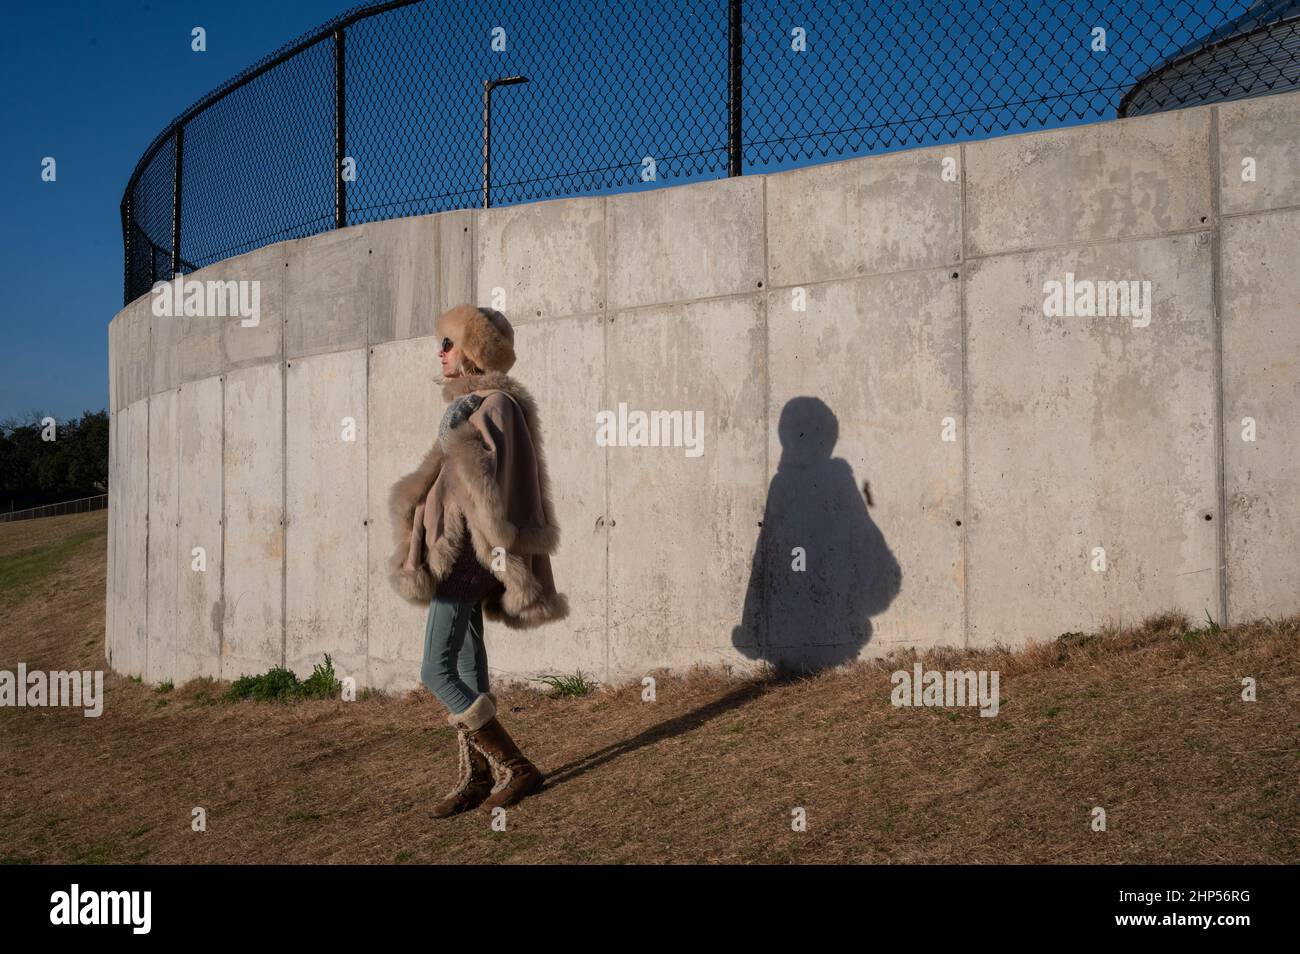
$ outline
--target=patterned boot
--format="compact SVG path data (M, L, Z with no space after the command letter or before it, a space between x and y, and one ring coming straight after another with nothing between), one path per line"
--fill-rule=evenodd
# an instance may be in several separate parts
M459 760L457 785L433 808L432 813L435 818L445 818L476 807L490 794L494 780L489 762L478 749L469 744L466 731L458 729L458 740Z
M486 757L497 777L497 782L488 798L482 802L482 807L489 812L494 808L513 804L542 787L545 777L520 751L496 717L495 697L481 693L473 705L463 713L448 717L449 724L466 732L470 748L478 750Z

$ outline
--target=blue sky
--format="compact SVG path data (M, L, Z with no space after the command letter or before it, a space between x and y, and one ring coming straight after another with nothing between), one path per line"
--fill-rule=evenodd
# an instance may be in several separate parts
M6 131L0 166L6 181L0 271L8 293L0 360L0 418L38 410L63 419L107 407L107 325L122 303L122 256L119 205L127 179L149 143L180 111L257 59L355 4L326 0L112 3L53 0L9 7L0 37L0 127ZM497 202L559 194L613 192L607 182L634 182L634 167L603 173L605 186L554 175L570 171L578 130L597 131L634 159L657 135L665 141L667 185L715 175L723 159L688 158L718 140L726 48L713 42L654 45L645 31L584 28L559 14L504 68L534 75L526 97L519 88L500 92L493 121L499 148L493 167L503 176L539 179ZM845 153L826 155L806 138L762 162L757 151L748 169L765 172L844 157L864 148L861 133L876 117L864 104L888 94L887 114L899 116L903 70L930 61L911 91L925 101L951 103L960 118L970 62L1019 63L1022 71L979 77L979 103L1051 101L1062 83L1103 85L1114 65L1149 61L1153 52L1134 28L1114 30L1114 59L1104 63L1088 52L1082 24L1133 22L1156 11L1171 24L1160 46L1171 51L1188 39L1171 7L1221 21L1214 8L1240 11L1246 3L1217 0L1148 0L1065 4L1088 12L1057 19L1040 0L1025 3L1030 29L990 30L972 54L929 39L924 14L908 21L912 63L900 62L886 37L854 69L865 81L849 104L804 96L802 109L764 105L777 90L789 91L781 73L789 18L800 15L814 38L831 30L835 4L777 0L747 0L753 27L746 81L754 97L745 136L765 142L831 125L844 131L832 144ZM708 91L691 110L676 110L660 91L627 83L601 92L618 102L618 115L645 128L619 129L592 110L564 109L574 98L572 65L614 53L660 63L665 55L689 64ZM477 96L472 83L447 93L440 78L492 67L424 50L426 70L408 89L408 110L419 89L463 126L448 153L456 171L454 187L472 184L477 161ZM411 166L397 125L359 116L350 123L350 152L388 154L396 195L377 193L359 181L353 196L371 218L433 210L427 207L404 211L388 202L429 185L400 177ZM490 18L510 21L510 11L532 6L520 0L466 0L443 37L449 45ZM713 38L722 0L652 0L643 16L652 20L664 7L696 12L695 26ZM905 123L867 131L871 151L908 148ZM350 55L374 64L382 38L359 31ZM247 226L256 215L276 216L247 196L228 205ZM589 12L596 0L549 0L542 8ZM972 138L949 116L950 134L928 135L927 144ZM57 182L41 182L41 160L48 155L57 160ZM212 159L208 175L239 183L223 160ZM207 52L190 51L192 27L207 29ZM833 64L804 70L813 84L844 67ZM607 18L647 2L603 3ZM1061 115L1046 123L1057 127L1099 118ZM360 75L350 92L374 99ZM929 13L951 23L941 3ZM247 160L260 146L241 143ZM972 122L988 121L994 114L977 112ZM599 153L590 164L609 166ZM803 8L821 10L825 23Z
M0 242L0 273L7 303L0 349L0 418L39 409L63 419L107 407L107 326L121 306L123 269L119 207L123 189L141 153L168 122L197 99L265 53L348 8L352 3L230 0L219 2L49 2L6 5L6 29L0 32L0 127L6 146L0 153L0 174L6 184ZM208 51L201 54L190 51L190 30L198 24L208 31ZM57 182L41 182L41 159L49 155L57 160Z

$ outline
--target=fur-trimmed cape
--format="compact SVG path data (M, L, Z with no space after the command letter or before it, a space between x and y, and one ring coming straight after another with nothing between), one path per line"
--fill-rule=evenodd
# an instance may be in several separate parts
M404 599L427 606L454 563L467 525L474 554L506 587L483 601L483 616L515 629L532 628L568 616L567 596L556 591L549 556L558 548L560 531L555 519L536 403L524 387L502 371L445 378L441 392L447 404L465 393L478 393L485 399L467 419L447 431L442 445L436 440L417 469L398 480L390 489L389 504L395 548L388 562L390 581Z

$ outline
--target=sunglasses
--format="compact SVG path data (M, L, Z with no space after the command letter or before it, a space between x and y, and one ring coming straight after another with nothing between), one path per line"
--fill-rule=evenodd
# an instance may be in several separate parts
M442 340L441 345L439 350L439 354L445 353L450 351L454 345L452 341L445 336Z

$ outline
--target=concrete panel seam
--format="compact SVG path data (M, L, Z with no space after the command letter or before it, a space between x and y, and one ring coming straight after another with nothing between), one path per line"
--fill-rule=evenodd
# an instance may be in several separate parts
M762 287L766 290L770 290L770 271L769 267L770 251L768 232L768 175L761 175L761 181L760 198L763 259L762 270Z
M802 281L787 285L771 285L771 291L793 288L805 288L809 289L859 280L903 276L951 269L964 260L959 258L958 262L945 262L868 272L855 272L812 281ZM985 256L991 258L996 256Z
M610 265L609 234L609 203L605 201L602 205L601 253L602 259L602 379L601 407L609 407L609 368L608 347L609 325L613 311L610 306L608 292ZM604 498L603 502L605 547L604 552L604 678L607 684L610 678L611 638L610 615L611 594L610 587L610 453L606 446L603 450L604 478Z
M1217 218L1221 221L1242 218L1247 218L1278 213L1293 213L1300 210L1300 203L1290 205L1281 205L1265 209L1249 210L1225 213L1216 211ZM1216 185L1213 200L1217 202L1218 194L1218 189Z
M292 359L282 356L281 360L282 364L289 360L303 359L347 352L355 352L359 346L353 342L344 347L324 348L320 350L312 350L305 348L300 352L295 354ZM369 347L372 342L367 341L361 346ZM384 344L392 342L374 342L372 343ZM405 339L391 339L395 340L407 340Z
M768 303L771 297L769 265L770 251L767 227L769 210L768 201L768 176L763 176L760 202L763 234L763 271L764 293L761 298L764 343L763 362L763 385L761 391L763 398L763 450L764 454L763 489L765 496L769 491L771 477L770 462L770 407L772 400L772 390L770 370L771 358L771 339ZM765 551L757 553L760 592L758 606L759 631L756 635L759 646L766 646L768 639L768 567ZM755 533L756 547L761 534ZM761 513L766 511L766 501Z
M1222 251L1222 234L1220 224L1221 197L1219 151L1220 146L1219 108L1213 105L1210 109L1209 138L1209 165L1211 204L1211 289L1213 332L1212 344L1213 350L1214 432L1216 497L1219 511L1219 521L1216 529L1217 573L1220 625L1226 627L1229 623L1227 616L1228 606L1227 539L1226 456L1224 418L1224 376L1222 312L1223 298L1221 261Z
M1036 255L1040 253L1104 247L1125 244L1130 244L1159 239L1198 235L1212 232L1214 227L1208 222L1200 227L1187 229L1135 234L1096 240L1047 244L1037 246L1013 249L979 255L963 256L963 262L978 263L1008 257Z
M226 566L226 529L225 524L226 486L225 477L226 445L225 434L227 425L225 413L227 383L224 371L219 377L220 388L221 416L219 459L220 463L220 499L218 503L220 535L220 557L221 561L218 596L222 610L219 618L220 624L218 632L218 656L216 662L216 670L219 678L222 672L221 662L225 652L225 622L227 609L225 572Z
M442 257L442 224L439 214L434 217L435 221L432 231L432 245L431 252L433 260L432 267L434 290L432 302L434 309L439 312L445 310L446 290L446 285L444 277ZM398 340L398 331L394 320L391 340ZM380 340L369 340L366 346L388 343ZM369 665L367 650L367 670Z
M744 300L756 294L764 294L769 290L765 284L762 288L711 296L701 296L677 299L668 299L636 305L622 306L616 309L619 314L633 314L644 311L659 311L665 308L717 302ZM785 287L810 287L815 283L803 283L799 286L782 286ZM575 317L582 313L574 313ZM607 308L607 314L612 312ZM859 275L854 277L867 277Z
M369 580L371 563L370 545L371 531L368 512L370 503L370 443L369 430L373 421L370 403L370 383L372 347L366 347L364 355L365 364L363 405L366 410L365 432L362 437L365 442L363 472L365 486L362 499L366 502L366 513L364 521L366 549L365 556L366 580L364 590L366 605L363 617L365 629L364 680L366 686L373 685L370 657L370 584Z
M143 668L139 675L143 678L148 672L149 642L148 635L150 629L149 622L149 555L152 531L149 515L149 490L152 465L149 437L152 425L151 414L151 400L147 395L143 400L145 415L144 441L145 447L145 467L144 476L145 498L144 514L145 526L145 547L143 567L144 581L144 655ZM150 342L150 373L152 373L152 336Z
M176 497L175 501L176 513L175 531L176 549L173 553L174 565L174 581L172 619L172 636L173 658L167 674L174 679L177 673L180 652L178 627L180 619L181 585L182 543L181 525L183 510L183 488L181 484L181 463L183 452L181 432L182 403L181 398L182 386L178 386L173 417L174 431L172 446L174 454Z
M967 374L968 370L967 348L968 344L966 298L967 271L965 267L967 251L967 198L966 155L965 144L959 144L960 180L959 224L960 250L958 292L961 356L961 373L960 382L962 423L961 467L962 483L962 530L961 535L962 589L960 598L961 608L963 647L968 649L970 644L969 611L969 544L970 523L968 511L970 458L969 453L969 402Z
M145 419L144 437L146 465L144 475L145 499L144 511L145 527L144 586L145 621L144 630L144 657L143 668L139 675L143 678L148 674L150 620L149 615L149 555L152 533L152 527L149 518L149 489L153 463L151 459L149 436L152 428L151 397L155 360L152 318L147 318L145 322L146 346L148 368L145 379L147 383L144 397Z
M281 379L281 550L280 562L281 582L281 650L280 666L285 666L287 658L287 571L289 524L289 514L287 508L288 460L287 439L287 423L288 413L287 392L289 359L287 353L287 309L292 291L290 281L292 272L287 261L284 281L286 319L281 324L281 351L280 355Z

